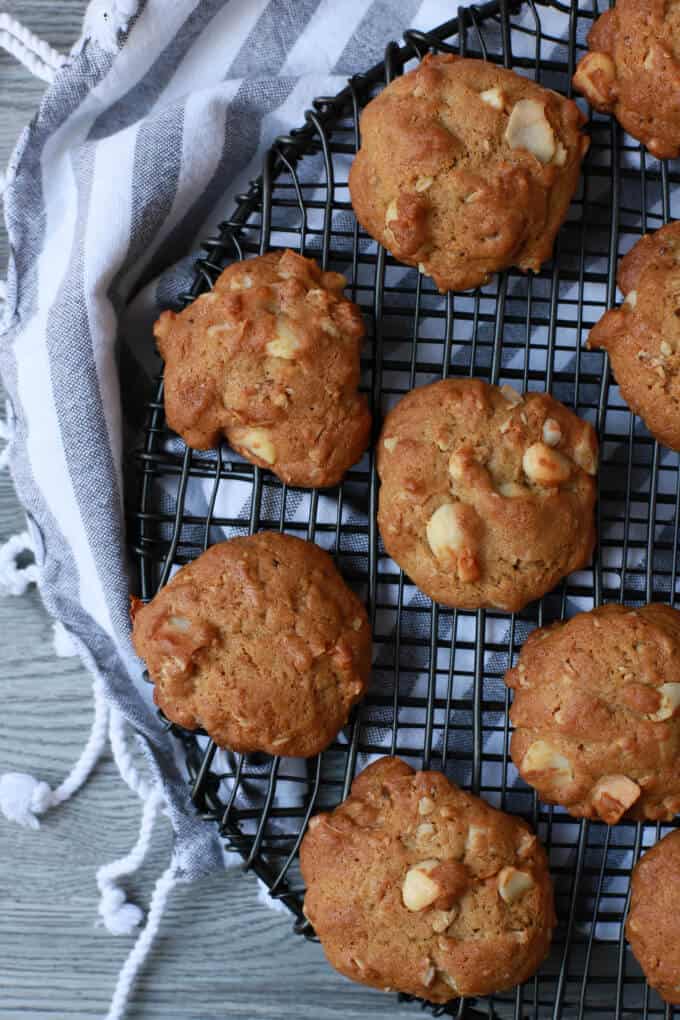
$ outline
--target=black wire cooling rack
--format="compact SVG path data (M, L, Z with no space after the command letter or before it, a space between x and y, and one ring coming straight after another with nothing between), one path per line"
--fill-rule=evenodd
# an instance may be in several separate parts
M335 490L311 492L285 487L273 475L245 463L226 446L207 454L189 451L164 425L162 380L149 410L144 446L138 458L142 482L132 533L143 599L150 598L174 570L217 540L262 529L282 529L329 547L347 580L366 598L375 635L372 690L332 748L308 762L218 751L206 737L171 727L184 746L195 804L205 819L217 823L226 842L294 914L296 931L315 937L303 915L297 852L310 815L346 797L354 774L375 754L399 754L416 767L441 769L461 785L532 822L549 851L559 919L551 956L538 975L524 986L489 999L428 1006L436 1015L531 1018L629 1018L680 1015L648 989L625 941L623 930L631 865L665 831L654 825L585 823L541 802L519 779L509 759L508 694L501 680L531 628L607 601L673 600L677 580L680 485L677 455L658 446L627 409L611 381L605 356L582 347L589 329L616 299L616 261L643 232L671 219L678 166L655 161L608 117L591 118L592 145L578 193L557 242L554 260L535 276L506 271L477 293L438 295L429 279L399 264L362 232L353 216L347 186L348 169L359 142L359 110L378 90L431 49L495 60L571 96L571 77L598 3L493 3L458 9L457 17L429 33L406 32L404 44L388 43L384 62L353 78L336 97L316 99L301 128L277 140L265 158L262 175L238 201L234 214L205 245L191 290L180 296L179 308L207 289L228 262L279 247L290 246L347 275L349 294L364 311L368 331L362 381L372 403L376 436L385 411L408 389L448 375L469 375L550 392L597 426L601 444L597 553L593 565L520 614L452 611L429 602L385 554L375 525L378 480L370 452Z

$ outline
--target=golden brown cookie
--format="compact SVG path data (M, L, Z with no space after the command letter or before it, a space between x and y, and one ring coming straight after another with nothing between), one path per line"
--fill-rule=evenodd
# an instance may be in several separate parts
M313 925L331 965L351 979L384 990L397 990L436 1002L445 1002L457 996L489 995L529 979L547 954L555 921L552 887L545 853L526 822L499 811L459 789L438 772L416 772L397 757L385 757L370 765L353 781L350 797L332 812L312 817L301 847L300 862L307 889L303 910Z
M517 666L506 673L506 684L516 691L510 717L515 729L511 745L511 756L522 777L535 788L543 801L562 805L575 817L597 818L614 825L624 816L637 819L670 820L680 809L680 612L660 603L637 609L611 604L533 632L522 648Z
M662 443L680 451L680 222L675 222L642 237L619 263L618 284L626 299L622 305L605 313L589 334L588 347L605 349L609 354L614 375L622 395L633 412L641 417L651 433Z
M270 469L287 484L315 487L336 485L367 448L370 430L370 416L365 398L358 391L363 324L359 308L342 296L346 281L341 274L321 271L314 261L288 251L277 251L229 266L219 277L212 291L199 297L180 314L165 310L156 324L154 333L165 364L165 406L168 423L192 448L207 449L217 445L223 433L233 448L253 463Z
M169 719L190 730L202 726L218 745L244 752L261 751L284 756L310 757L327 746L347 720L350 709L366 693L371 661L371 634L366 612L358 597L345 585L328 554L312 543L279 533L264 532L218 544L181 569L148 605L133 604L133 644L139 656L145 660L154 685L154 699Z
M680 150L680 5L666 0L617 0L615 7L604 12L594 24L588 36L589 52L581 59L573 78L574 87L584 94L593 107L602 112L611 112L627 132L640 141L658 158L677 158Z
M487 282L493 273L510 266L537 271L551 256L555 236L565 217L579 178L581 161L590 142L580 131L584 117L573 102L513 72L478 59L428 55L416 69L395 80L365 107L361 119L361 146L350 171L349 184L353 208L363 228L402 261L433 277L440 291L468 289Z
M551 589L563 576L589 563L594 544L594 511L598 446L593 428L546 393L528 393L523 397L510 386L496 387L475 379L450 379L410 391L388 415L378 444L377 467L382 482L377 523L387 552L425 594L442 603L459 608L495 607L515 612Z
M680 1004L680 831L674 831L666 836L645 854L635 867L631 881L631 902L626 927L626 935L649 984L667 1002Z

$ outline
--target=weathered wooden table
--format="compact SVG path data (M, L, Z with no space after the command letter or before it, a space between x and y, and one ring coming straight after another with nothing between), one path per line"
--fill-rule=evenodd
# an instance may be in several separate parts
M140 805L120 780L110 758L104 759L87 786L73 802L47 814L39 833L0 821L0 1019L50 1017L91 1019L105 1014L116 977L134 939L113 936L97 926L96 867L130 849L137 836ZM419 1016L416 1009L342 979L324 963L321 948L293 935L288 917L273 913L257 903L254 879L233 871L174 891L153 954L136 987L129 1017L195 1020L223 1017L287 1020L364 1017L392 1019ZM53 653L51 625L35 590L20 598L0 598L0 771L27 770L55 785L64 777L80 750L92 718L89 677L74 659L57 659ZM37 108L44 86L4 53L0 55L0 166L4 166L18 133ZM56 47L66 51L79 33L85 0L4 0L0 8L13 14ZM169 828L163 820L147 865L129 886L133 899L145 905L154 879L167 865L171 845ZM0 543L23 526L23 519L7 474L0 475ZM5 233L0 229L0 277L4 277L7 248Z

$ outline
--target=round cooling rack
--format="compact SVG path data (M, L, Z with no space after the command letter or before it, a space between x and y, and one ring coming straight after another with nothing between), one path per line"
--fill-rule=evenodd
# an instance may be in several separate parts
M348 276L348 295L362 307L368 332L362 363L362 384L372 404L375 439L385 412L409 389L448 376L474 376L531 390L547 390L597 427L601 446L597 549L593 567L569 576L560 587L521 613L451 611L429 601L385 554L375 525L378 485L372 449L335 490L296 490L238 457L226 446L208 453L191 452L164 424L162 380L149 406L144 445L138 456L142 488L130 527L142 598L149 600L174 570L219 540L264 529L280 529L316 542L332 552L343 575L367 602L375 640L371 691L337 741L317 759L299 760L233 754L216 748L205 736L170 727L183 744L196 808L293 913L297 932L315 937L304 917L297 854L309 817L346 797L354 775L375 755L397 754L416 767L440 769L465 788L530 821L549 852L559 920L550 958L528 984L495 997L425 1007L438 1016L518 1018L624 1018L680 1016L649 990L625 941L623 929L631 869L643 849L657 841L667 827L625 822L614 827L575 819L559 808L542 804L520 779L509 758L509 696L502 679L531 629L605 602L673 601L677 585L680 494L678 455L657 445L625 405L611 380L605 355L583 349L588 330L616 300L616 262L641 234L679 215L678 164L659 162L624 134L613 119L594 115L581 184L556 244L554 260L535 276L506 271L476 293L438 295L431 280L398 263L360 229L353 215L347 185L349 167L359 142L359 111L374 94L428 51L451 51L504 64L570 96L571 77L598 9L597 0L584 3L492 3L459 9L457 18L428 33L406 32L404 45L388 43L384 62L357 76L336 97L316 99L301 128L277 140L265 158L263 170L196 264L195 284L177 302L182 308L210 286L227 263L275 248L290 247Z

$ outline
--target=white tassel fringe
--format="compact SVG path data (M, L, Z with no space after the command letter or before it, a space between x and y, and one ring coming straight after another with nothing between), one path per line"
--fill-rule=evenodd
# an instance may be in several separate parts
M21 595L25 592L30 584L37 583L39 575L37 563L31 563L24 567L18 567L18 559L24 553L35 554L33 542L28 530L12 536L0 547L0 594Z
M65 62L65 57L29 30L9 14L2 12L0 16L0 45L26 67L34 75L49 83L53 81L58 68Z
M121 1020L125 1013L134 982L148 955L160 925L169 894L177 883L178 866L174 858L170 865L157 881L151 899L145 927L140 933L120 973L106 1020Z
M143 915L139 907L126 901L125 893L116 883L117 879L131 875L138 871L146 857L150 846L153 829L157 813L163 802L163 794L155 789L147 799L144 805L139 835L137 842L130 852L122 858L102 866L97 873L97 882L100 892L99 913L106 928L114 935L128 935L133 933L141 922Z
M91 731L86 744L79 758L68 775L59 786L52 790L47 783L24 773L7 773L0 777L0 811L9 820L37 830L40 826L39 816L48 810L68 800L83 784L91 773L102 754L106 744L108 717L108 707L100 681L96 679L93 684L95 713Z

